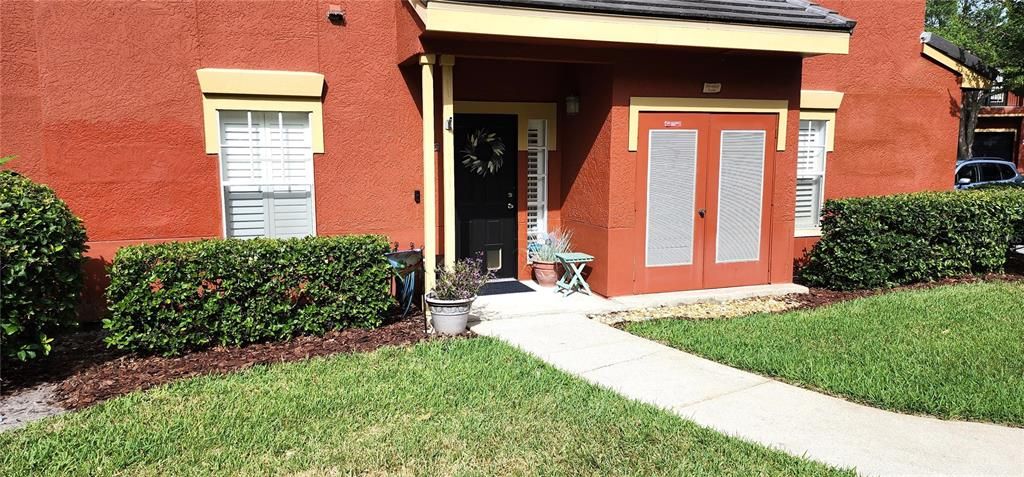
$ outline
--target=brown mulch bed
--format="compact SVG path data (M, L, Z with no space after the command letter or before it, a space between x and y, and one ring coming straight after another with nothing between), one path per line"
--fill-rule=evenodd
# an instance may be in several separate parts
M810 288L809 293L788 295L785 299L799 304L794 309L806 309L815 308L849 300L900 291L917 290L924 290L942 286L983 282L1002 281L1024 281L1024 267L1020 268L1008 268L1006 273L958 277L885 289L878 289L847 291L840 291L817 288Z
M288 341L254 344L239 348L221 347L191 353L178 357L142 356L109 349L102 343L103 331L97 324L84 324L79 330L58 338L59 343L53 354L24 366L13 365L4 369L0 397L45 383L56 383L54 402L67 409L79 409L121 395L189 377L211 374L222 374L246 369L256 365L303 360L312 357L344 353L365 352L389 345L409 345L427 339L422 314L416 313L404 318L394 317L377 329L349 329L329 332L324 336L301 336Z

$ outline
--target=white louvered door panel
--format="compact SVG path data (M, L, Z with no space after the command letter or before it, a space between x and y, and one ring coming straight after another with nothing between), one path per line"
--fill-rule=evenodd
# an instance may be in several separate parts
M720 157L716 263L759 261L762 231L762 204L763 194L766 132L757 130L727 130L721 132L721 146Z
M541 239L547 231L548 191L548 150L546 142L547 134L546 120L529 120L528 125L527 180L527 241L536 241Z
M298 237L314 234L312 143L308 112L220 111L221 154L221 175L225 201L224 208L225 232L228 237L248 238L261 236L276 237Z
M797 229L813 229L818 227L823 196L827 137L827 121L815 121L801 120L800 125L797 172L795 223Z
M646 241L646 266L651 267L686 265L693 263L694 245L694 214L696 189L698 132L694 130L650 130L649 135Z

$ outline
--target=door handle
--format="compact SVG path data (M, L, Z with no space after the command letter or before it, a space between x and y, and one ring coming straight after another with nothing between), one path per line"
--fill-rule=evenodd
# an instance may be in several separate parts
M511 210L514 209L514 205L512 203L508 203L507 205L507 209Z
M702 208L698 210L698 215L702 218L704 218L706 214L706 210Z

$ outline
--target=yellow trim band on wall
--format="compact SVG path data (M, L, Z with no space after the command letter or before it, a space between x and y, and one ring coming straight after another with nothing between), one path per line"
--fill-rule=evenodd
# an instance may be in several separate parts
M787 123L789 102L785 100L762 100L740 99L710 98L674 98L652 97L631 97L629 109L629 138L628 151L637 151L639 135L639 113L644 112L699 112L722 113L750 113L773 114L778 115L777 136L777 151L784 151L786 147Z
M528 150L528 120L533 119L547 120L548 125L547 136L548 150L557 150L557 103L504 102L464 101L455 101L454 106L456 114L466 113L471 114L511 114L517 116L518 134L518 151L524 151Z
M203 94L230 94L253 95L321 97L324 83L324 76L318 73L308 72L205 68L196 70L201 90Z
M842 92L819 90L802 90L801 94L800 109L814 109L837 110L840 108L844 95Z
M826 150L830 152L834 151L834 144L836 133L836 119L837 115L836 111L800 111L800 119L812 121L815 120L826 121L829 123L826 132Z
M437 0L424 3L420 0L409 0L428 32L438 32L623 43L787 52L809 55L822 54L848 54L850 32L828 31L637 17L600 14L503 7Z
M323 111L322 104L319 98L223 95L211 95L203 94L203 110L206 154L219 154L220 140L219 110L303 112L309 112L313 153L324 153L323 126Z
M935 48L927 44L923 44L922 54L934 60L949 69L959 74L962 78L961 87L968 89L987 89L991 88L991 80L979 74L972 69L955 58L949 56Z

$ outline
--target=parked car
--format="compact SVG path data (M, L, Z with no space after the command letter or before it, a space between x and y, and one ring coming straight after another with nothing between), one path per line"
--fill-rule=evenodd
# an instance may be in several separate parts
M999 158L979 157L956 162L954 187L958 189L966 189L985 184L998 183L1024 183L1024 177L1017 170L1014 164Z

